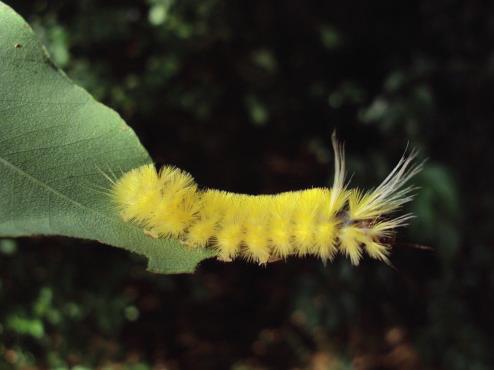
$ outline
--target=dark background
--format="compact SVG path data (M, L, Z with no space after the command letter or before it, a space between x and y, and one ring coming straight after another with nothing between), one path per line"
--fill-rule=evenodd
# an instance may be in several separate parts
M59 238L37 238L0 241L0 369L209 369L213 370L294 369L410 369L492 369L494 261L492 222L494 209L493 180L494 2L441 0L393 1L140 0L5 1L27 19L48 48L57 64L101 101L117 110L135 130L157 164L173 164L190 171L201 185L238 192L269 193L330 184L333 166L328 137L335 128L346 145L353 186L375 187L398 160L407 144L420 150L420 157L429 159L424 171L413 181L420 189L409 209L417 215L411 226L400 232L391 259L395 269L368 259L357 268L341 257L327 267L315 259L293 259L263 267L241 262L227 264L205 260L194 275L160 276L145 272L145 261L120 250L88 242ZM409 243L430 246L434 251L413 248Z

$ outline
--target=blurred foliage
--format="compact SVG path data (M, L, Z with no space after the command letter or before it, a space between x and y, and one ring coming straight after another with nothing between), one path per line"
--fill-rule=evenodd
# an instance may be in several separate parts
M3 240L0 244L0 368L113 369L415 369L492 369L494 271L493 233L490 223L494 207L492 167L494 169L492 88L494 84L493 39L494 8L489 2L462 2L454 0L404 2L355 0L347 2L288 0L283 2L207 0L14 1L6 1L31 22L58 64L98 99L118 110L133 127L158 164L171 163L192 172L200 184L239 192L266 193L327 184L330 179L329 135L334 128L346 143L353 185L375 186L399 158L407 142L428 159L426 167L415 183L420 190L411 208L417 216L410 227L400 233L391 259L395 269L370 261L355 269L341 258L326 267L311 259L272 264L266 268L240 263L205 262L194 276L154 276L124 252L86 242L53 238ZM430 252L410 243L433 247Z

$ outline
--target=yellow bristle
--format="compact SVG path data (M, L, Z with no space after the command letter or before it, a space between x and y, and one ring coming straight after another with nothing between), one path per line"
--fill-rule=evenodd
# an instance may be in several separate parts
M135 220L139 223L147 224L149 219L153 213L155 205L159 203L161 196L159 190L155 188L147 187L140 191L140 196L136 199L134 203L128 205L127 209L131 218Z
M116 182L112 189L112 197L120 210L122 218L126 220L134 220L140 223L148 219L153 210L155 205L160 201L160 194L158 184L158 176L154 165L150 164L129 171Z
M198 210L198 200L197 187L193 180L192 176L186 172L172 167L166 166L159 173L154 187L159 195L159 199L152 204L153 210L149 212L146 222L147 227L153 232L159 235L164 236L178 237L183 234L193 221Z
M331 195L330 199L329 206L331 210L335 210L338 208L338 204L337 204L345 190L346 165L344 152L344 148L343 144L339 143L337 140L335 131L333 133L331 139L333 148L334 158L334 174L333 185L331 191Z
M368 202L368 195L364 193L358 189L353 189L348 192L348 210L349 214L352 219L357 219L362 208L364 208Z
M294 242L296 246L296 251L298 255L302 256L308 254L311 250L314 243L314 225L312 220L306 220L300 221L294 223L293 232Z
M365 244L365 248L368 255L372 258L384 261L384 262L388 262L389 260L388 261L389 248L382 244L377 242L372 241L370 242Z
M229 205L232 195L226 192L215 190L206 190L201 197L201 215L204 215L206 219L210 217L214 218L218 218L223 217L226 211L230 208Z
M150 226L152 231L160 235L166 236L177 237L184 233L187 228L191 222L191 215L187 212L185 212L181 209L174 208L170 208L165 211L156 214L148 225Z
M159 173L159 180L161 187L164 192L164 196L168 193L173 193L189 187L196 187L193 177L187 172L177 168L170 166L164 166Z
M246 206L243 210L245 214L244 228L245 232L244 239L245 247L245 254L248 259L261 263L265 263L269 260L270 254L270 249L268 237L269 235L269 230L267 226L266 210L259 204L250 200L246 202ZM260 203L266 202L266 198L264 198Z
M337 252L337 249L335 245L336 239L336 225L332 222L322 222L316 226L314 237L314 244L317 249L317 253L319 257L323 260L331 260Z
M387 220L377 222L373 224L369 231L373 235L377 237L390 237L398 227L404 226L411 217L411 215L407 214L402 216L394 218Z
M219 255L222 259L227 260L231 259L238 255L244 234L241 224L234 222L224 224L223 228L217 232L216 237L216 246L219 251Z
M298 255L305 255L311 252L314 247L314 227L316 223L317 210L316 205L312 202L314 193L307 191L307 193L301 194L297 210L293 217L293 234L294 242L296 246Z
M294 201L294 197L298 197L297 192L286 192L273 196L272 201L271 210L269 237L271 246L275 257L285 258L294 252L294 246L292 240L292 230L293 224L292 220L294 211L296 206L296 201Z
M358 265L360 261L362 255L362 251L360 246L361 242L360 242L362 231L354 226L348 226L341 229L338 235L339 243L339 247L342 253L349 257L352 264L354 265Z
M349 191L345 191L341 192L337 192L337 194L335 198L335 200L332 206L326 206L328 207L326 212L332 217L336 216L336 215L344 209L348 199L349 193ZM330 190L330 194L333 193L333 190Z
M392 171L378 187L372 191L365 193L358 191L353 191L351 195L351 201L349 201L349 211L351 219L374 219L390 213L394 211L404 204L412 199L410 193L415 189L412 187L403 187L407 182L421 170L423 164L412 165L412 161L416 158L417 152L411 152L408 156L404 155Z
M157 211L149 223L153 225L157 229L163 228L163 232L165 232L164 224L169 230L169 234L176 236L181 235L196 220L198 209L191 204L197 197L194 192L186 192L176 196L179 201L169 202L171 201L164 201L162 206L164 209Z
M215 230L217 222L215 219L201 219L192 225L188 230L186 238L186 244L192 247L206 247L210 239L214 236L216 232Z
M267 263L270 257L270 250L267 238L266 237L266 230L261 226L251 225L246 227L244 239L246 247L245 254L248 259L255 261L261 263L259 264Z
M274 254L278 257L284 258L288 256L293 250L293 246L291 242L290 237L289 231L291 227L290 221L288 217L282 217L281 215L277 215L272 218L270 225L270 230L269 234Z

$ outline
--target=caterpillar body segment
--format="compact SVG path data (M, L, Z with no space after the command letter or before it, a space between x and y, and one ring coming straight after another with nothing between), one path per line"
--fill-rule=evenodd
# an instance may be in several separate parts
M364 192L357 189L347 189L345 182L345 162L343 148L333 136L333 146L335 153L335 176L332 188L315 188L272 195L256 195L238 194L219 190L198 188L191 175L184 171L170 166L164 166L158 173L152 164L142 166L126 173L113 184L111 194L123 220L137 224L149 235L162 238L176 237L185 245L192 248L216 248L219 259L227 261L240 257L262 264L291 256L315 255L325 261L332 260L338 252L348 257L353 265L358 265L364 253L373 258L387 262L390 249L389 241L398 227L405 225L411 215L392 217L392 213L411 199L413 188L405 186L406 182L420 170L421 165L412 165L416 152L403 157L384 181L374 190Z

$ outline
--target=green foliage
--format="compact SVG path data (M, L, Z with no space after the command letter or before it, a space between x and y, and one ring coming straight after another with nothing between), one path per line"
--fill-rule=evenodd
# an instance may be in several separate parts
M206 251L186 251L178 242L169 240L153 240L143 235L142 230L120 221L106 192L111 185L102 172L111 177L150 161L149 157L132 131L115 112L98 103L85 91L71 82L50 60L45 51L23 20L5 5L0 3L0 72L2 79L0 89L0 127L2 134L2 144L0 148L0 166L2 173L0 180L0 236L59 235L90 239L123 248L148 257L150 271L165 273L192 272L198 262L210 255ZM23 330L41 335L37 326L17 316L12 319L12 326ZM59 51L57 60L62 58Z

